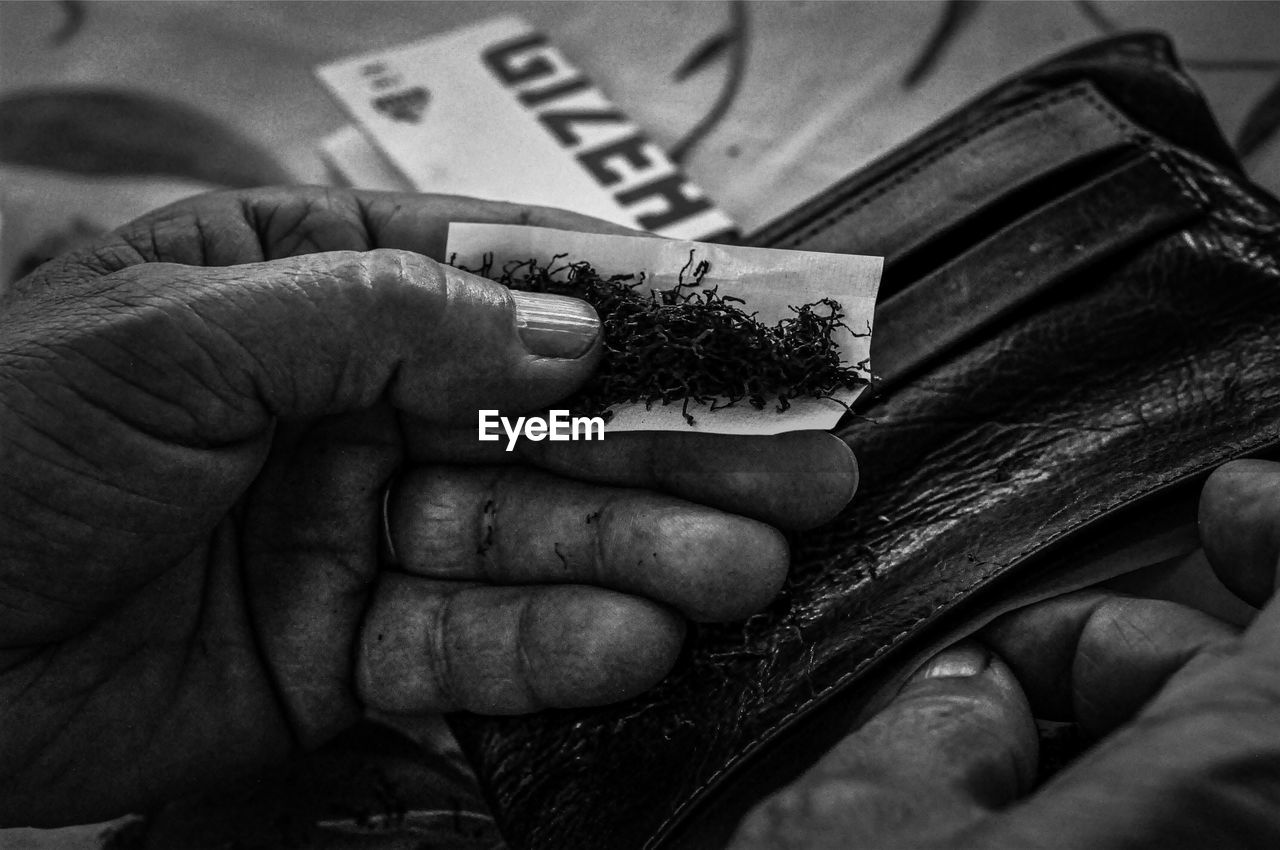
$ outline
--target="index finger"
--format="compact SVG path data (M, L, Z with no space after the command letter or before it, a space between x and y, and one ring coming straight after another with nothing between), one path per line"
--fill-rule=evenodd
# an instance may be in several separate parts
M794 431L770 436L754 436L638 431L606 434L601 441L518 441L509 453L504 442L479 442L475 428L444 429L409 416L401 420L409 458L416 463L526 463L559 475L596 484L655 490L771 524L788 531L814 528L835 518L851 501L859 483L858 464L851 448L835 434L815 430Z
M97 272L107 273L144 262L169 262L200 266L227 266L333 251L364 251L383 248L411 251L443 262L449 223L455 221L520 224L608 233L634 232L598 219L548 207L495 202L460 196L291 186L212 192L179 201L138 218L77 254Z
M455 195L302 187L280 187L236 193L220 193L195 200L215 215L219 206L231 205L234 212L248 220L269 259L317 251L385 248L412 251L444 262L449 222L471 222L525 225L592 232L634 234L632 230L593 217L545 206L499 202Z
M375 246L414 251L444 262L449 222L468 222L522 225L599 233L635 235L639 232L603 220L557 208L534 205L506 203L451 195L353 191L352 196L358 205Z
M1087 734L1099 737L1131 719L1174 676L1197 658L1210 658L1236 642L1239 629L1197 610L1164 600L1129 597L1098 590L1085 590L1051 599L1004 615L982 631L982 637L1012 668L1038 715L1047 719L1076 721Z

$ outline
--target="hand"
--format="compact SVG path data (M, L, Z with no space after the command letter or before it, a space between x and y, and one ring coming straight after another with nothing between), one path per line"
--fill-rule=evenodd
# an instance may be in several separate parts
M1247 602L1266 606L1244 630L1182 605L1089 590L1033 606L1000 619L981 636L991 651L973 641L944 652L918 672L884 711L840 744L802 778L759 805L741 824L733 848L755 848L1083 848L1272 848L1280 845L1280 598L1275 597L1280 559L1280 464L1242 460L1215 471L1200 497L1200 527L1205 552L1220 580ZM1044 719L1073 720L1098 744L1027 797L1035 774L1037 741L1031 713Z
M685 619L742 617L771 599L788 567L782 528L822 522L844 506L856 482L856 466L844 443L820 432L757 440L626 434L595 443L532 443L519 457L478 451L474 430L479 407L515 414L544 407L572 392L593 370L599 322L581 301L555 301L566 321L548 326L540 303L427 259L441 256L448 220L515 221L567 228L600 228L600 223L569 214L454 198L295 189L206 196L151 214L86 249L45 264L13 287L0 318L0 825L96 821L250 771L299 747L314 747L374 708L404 712L455 710L510 712L605 702L633 695L663 677L680 649ZM389 515L398 569L379 564L384 492L397 479Z

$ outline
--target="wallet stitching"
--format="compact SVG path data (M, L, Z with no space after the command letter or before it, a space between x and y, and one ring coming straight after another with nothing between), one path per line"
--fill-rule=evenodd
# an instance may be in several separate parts
M1133 125L1086 83L1003 112L946 143L921 159L916 164L845 203L838 211L829 214L811 225L787 242L787 247L794 247L835 224L918 175L945 157L990 131L1013 120L1072 99L1079 99L1091 105L1129 141L1138 145L1144 141L1144 135L1134 130Z
M1210 201L1207 194L1196 182L1186 170L1178 164L1168 152L1159 150L1152 150L1152 158L1156 165L1171 179L1181 196L1202 212L1210 206Z

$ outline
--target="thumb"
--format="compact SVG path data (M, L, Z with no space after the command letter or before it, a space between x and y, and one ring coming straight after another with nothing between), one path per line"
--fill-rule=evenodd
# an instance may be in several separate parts
M32 597L66 599L76 622L151 579L157 568L185 555L218 523L261 470L276 422L367 409L382 401L435 422L475 420L478 407L515 411L544 406L572 392L591 372L599 352L599 321L590 306L574 299L511 293L499 285L402 250L311 254L265 262L214 268L151 262L104 273L63 263L44 270L61 284L32 288L0 311L0 451L5 460L0 501L25 521L0 528L20 554L3 565L29 577ZM40 634L47 617L3 624L24 640Z
M1221 581L1245 601L1257 607L1265 606L1276 588L1280 563L1280 463L1261 459L1245 459L1227 463L1215 470L1203 488L1199 508L1200 532L1207 558Z
M206 445L232 442L258 435L275 418L309 418L366 408L384 398L400 409L436 422L474 422L477 409L525 410L544 406L572 392L590 374L598 354L599 321L590 305L576 299L508 291L505 287L408 251L379 250L309 254L266 262L213 268L154 263L129 267L103 278L110 285L88 299L111 304L80 303L92 337L71 351L91 349L91 361L80 364L95 380L131 384L133 401L128 416L154 436Z
M735 837L734 850L782 848L920 847L942 842L992 809L1005 805L1028 789L1036 772L1037 735L1027 702L1007 666L977 643L963 643L940 653L915 673L892 702L862 728L846 738L796 782L767 799L747 816Z

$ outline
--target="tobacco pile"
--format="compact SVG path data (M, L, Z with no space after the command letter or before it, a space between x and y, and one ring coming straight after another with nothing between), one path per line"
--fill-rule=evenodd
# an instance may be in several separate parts
M829 298L791 308L794 314L769 327L741 308L742 299L719 295L716 288L701 287L710 265L705 261L694 264L692 252L674 287L664 290L642 291L643 275L600 276L588 262L564 263L562 254L543 266L534 260L510 263L495 273L490 255L479 269L466 269L518 290L575 296L593 305L602 321L604 354L598 371L583 391L567 402L576 415L611 417L610 407L623 403L682 403L682 415L691 426L695 421L689 410L691 401L715 410L745 401L760 410L775 399L779 413L789 409L791 398L827 397L840 388L855 388L868 383L866 364L842 364L833 333L844 324L840 303Z

